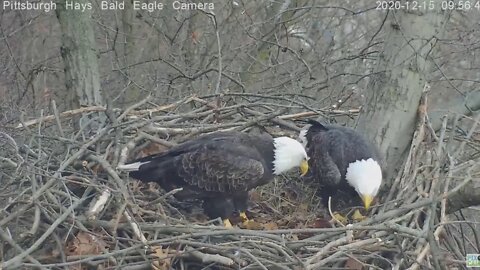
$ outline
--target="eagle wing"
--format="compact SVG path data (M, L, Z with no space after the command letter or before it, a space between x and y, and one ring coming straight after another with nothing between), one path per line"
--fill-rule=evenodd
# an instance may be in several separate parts
M190 185L195 186L202 190L234 193L232 192L246 191L260 184L265 176L265 167L256 149L248 146L233 143L229 140L225 141L215 140L212 143L203 145L194 150L184 153L176 159L176 165L178 176Z
M336 163L330 152L331 148L331 143L328 137L327 133L320 132L312 136L310 146L308 150L310 158L311 171L315 179L321 179L322 183L329 185L338 185L342 177L341 173ZM341 149L336 149L341 150L335 153L335 159L339 158L338 156L342 154ZM334 149L331 150L335 151Z

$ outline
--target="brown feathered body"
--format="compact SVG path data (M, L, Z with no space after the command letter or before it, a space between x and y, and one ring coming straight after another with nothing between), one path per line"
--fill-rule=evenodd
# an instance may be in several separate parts
M184 189L174 195L179 199L188 199L195 198L204 200L203 208L206 214L212 218L220 217L226 218L236 211L245 211L247 207L248 191L256 187L267 183L273 179L273 171L274 149L273 138L268 135L254 135L238 132L220 132L206 135L176 146L163 153L142 158L131 162L130 165L138 165L136 170L130 171L130 176L145 182L156 182L164 189L168 191L178 188Z

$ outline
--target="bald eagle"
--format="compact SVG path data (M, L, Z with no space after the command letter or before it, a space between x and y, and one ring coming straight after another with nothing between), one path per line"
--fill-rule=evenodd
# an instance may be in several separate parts
M341 191L353 196L357 193L363 201L365 209L368 209L378 192L382 182L382 169L379 155L375 146L354 130L350 128L334 125L323 125L318 122L313 120L309 120L305 128L300 132L299 139L306 148L309 156L310 173L307 177L319 182L321 186L320 195L324 204L327 205L329 197L335 198L334 195Z
M238 132L217 132L177 145L165 152L145 157L134 161L128 164L119 166L118 169L130 172L131 177L146 182L156 182L167 191L177 188L183 188L183 190L175 194L176 199L202 199L204 211L210 218L222 217L226 227L232 227L229 218L235 212L240 212L240 216L246 219L245 212L247 208L248 191L258 186L266 184L272 180L274 175L278 175L295 167L300 167L301 175L305 175L308 170L308 158L304 147L296 140L286 137L273 138L268 135L254 135Z

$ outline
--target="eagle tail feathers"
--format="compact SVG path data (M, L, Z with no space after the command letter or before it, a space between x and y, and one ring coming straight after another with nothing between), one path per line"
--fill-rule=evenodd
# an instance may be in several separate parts
M117 166L117 169L120 170L129 172L134 171L138 171L140 167L141 166L147 163L149 163L149 161L147 162L136 162L128 164L121 165Z
M310 119L306 122L312 126L308 129L311 130L324 131L328 131L329 129L319 122L315 120Z

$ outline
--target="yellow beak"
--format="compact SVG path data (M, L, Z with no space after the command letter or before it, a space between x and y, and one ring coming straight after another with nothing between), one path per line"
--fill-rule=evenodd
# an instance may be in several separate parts
M369 195L361 195L362 200L364 204L365 209L368 210L373 200L373 196Z
M309 168L308 161L305 159L301 162L300 167L301 176L305 176L308 171Z

